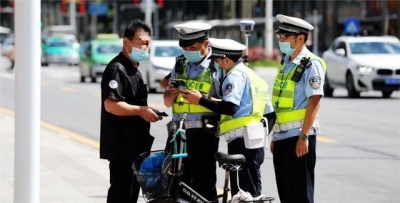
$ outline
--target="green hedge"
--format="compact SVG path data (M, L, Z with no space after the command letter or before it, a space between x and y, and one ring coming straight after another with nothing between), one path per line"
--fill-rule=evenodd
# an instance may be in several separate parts
M264 67L269 68L271 67L276 68L280 66L280 63L278 61L274 60L266 60L262 61L253 61L249 62L249 66L250 68L259 67Z

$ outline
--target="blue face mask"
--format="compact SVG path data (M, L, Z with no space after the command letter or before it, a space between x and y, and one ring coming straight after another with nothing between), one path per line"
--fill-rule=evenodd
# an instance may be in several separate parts
M281 51L282 52L288 55L290 55L296 50L290 47L290 42L279 42L279 47Z
M219 67L218 62L217 64L214 60L214 68L215 68L217 73L220 75L222 74L222 69Z
M130 57L133 61L137 62L145 60L145 59L149 57L148 56L149 54L147 50L137 49L139 48L132 47L132 50L129 56L130 56Z
M188 61L189 62L200 62L198 61L202 60L203 56L201 56L200 51L183 51L184 58L185 57Z

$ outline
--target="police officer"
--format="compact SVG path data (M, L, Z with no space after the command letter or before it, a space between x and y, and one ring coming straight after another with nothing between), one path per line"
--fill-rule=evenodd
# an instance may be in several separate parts
M209 48L208 33L212 26L208 24L195 22L197 23L187 23L179 24L174 26L179 33L179 44L183 50L183 55L178 57L176 64L171 73L170 82L164 94L164 102L167 107L172 107L173 117L169 128L176 129L178 122L184 113L188 113L185 123L187 140L187 149L188 157L183 159L184 169L182 180L184 182L207 199L211 200L216 197L216 162L214 155L218 150L219 139L216 135L216 131L211 131L207 129L205 123L212 122L213 119L217 119L212 111L199 105L191 104L183 98L180 90L171 83L171 80L178 79L184 80L188 89L195 89L211 97L218 97L218 74L214 68L214 64L209 58L211 52Z
M139 61L146 59L148 55L151 32L149 26L139 20L134 20L128 24L124 34L122 52L109 62L102 76L101 89L102 100L101 107L100 155L100 158L109 160L110 178L110 187L108 191L107 203L132 203L137 202L140 187L133 176L132 165L134 160L142 153L150 150L154 139L150 134L150 122L155 122L160 119L152 109L147 107L147 88L143 81L141 73L138 69Z
M252 148L245 147L244 130L246 125L260 123L263 117L268 118L269 126L273 127L275 116L271 102L268 98L268 87L267 83L241 62L239 61L246 46L230 39L211 39L210 40L212 50L212 56L220 68L227 73L222 82L221 95L223 95L221 101L216 101L208 98L197 91L184 91L184 96L190 103L199 104L211 110L221 114L221 122L219 126L220 132L224 137L228 143L228 154L243 154L246 159L246 164L243 170L239 170L239 185L241 189L249 193L255 197L261 195L262 186L260 168L264 158L264 150L263 146ZM231 191L232 195L237 194L239 190L237 184L237 175L235 171L230 177L231 183ZM260 136L266 136L263 132ZM261 125L262 132L264 127Z
M286 55L283 59L284 64L279 70L275 80L273 90L272 103L277 114L277 121L274 127L273 140L270 145L270 149L273 155L277 187L280 199L282 203L309 203L314 202L314 171L316 160L316 135L320 134L317 115L320 104L320 100L324 93L323 88L324 79L326 68L324 61L309 51L305 45L309 32L313 30L313 26L304 20L279 14L277 18L280 22L279 28L276 32L279 42L279 48Z

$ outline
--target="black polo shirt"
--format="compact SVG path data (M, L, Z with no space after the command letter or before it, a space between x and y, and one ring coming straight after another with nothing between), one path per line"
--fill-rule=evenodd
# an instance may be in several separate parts
M145 121L139 116L117 116L108 112L105 110L104 101L108 98L117 101L123 101L132 105L147 106L147 85L144 84L142 76L138 68L133 66L132 62L121 53L109 62L103 74L101 84L101 118L100 141L100 158L107 159L111 159L116 156L121 157L121 156L134 159L139 153L151 150L150 149L154 138L150 134L150 123Z

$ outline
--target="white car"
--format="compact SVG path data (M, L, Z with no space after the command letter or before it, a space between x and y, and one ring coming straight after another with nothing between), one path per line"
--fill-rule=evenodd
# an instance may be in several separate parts
M165 76L169 74L175 65L176 57L182 54L182 49L179 45L179 41L175 40L153 40L151 44L149 56L147 60L140 62L139 68L142 74L144 80L147 84L150 92L158 92L162 91L159 83Z
M323 53L322 57L325 61L327 65L327 73L324 88L325 96L332 96L335 88L344 87L348 90L348 97L355 98L360 96L360 92L371 90L381 91L384 98L389 98L393 92L400 90L400 40L392 36L341 36L334 40L329 49Z

